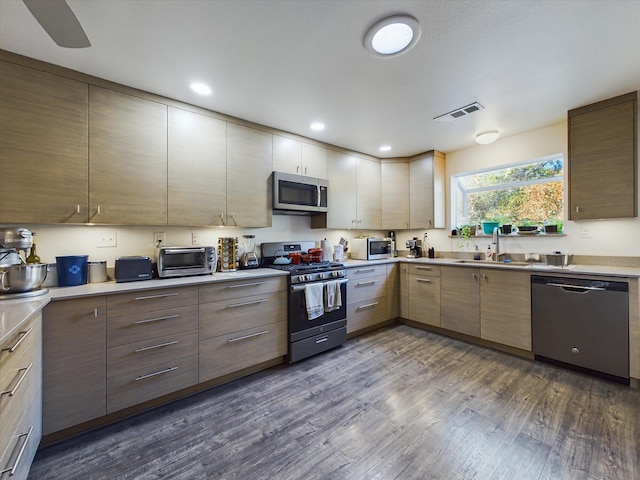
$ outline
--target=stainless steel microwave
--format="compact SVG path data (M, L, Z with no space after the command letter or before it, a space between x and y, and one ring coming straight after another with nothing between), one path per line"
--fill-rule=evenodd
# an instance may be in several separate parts
M352 259L371 260L379 260L393 257L393 246L391 238L355 238L350 243Z
M157 264L158 276L162 278L169 277L175 277L208 274L216 272L217 262L216 248L211 246L186 246L184 247L161 247L158 253Z
M274 171L272 175L273 179L273 214L310 215L316 213L328 212L328 180Z

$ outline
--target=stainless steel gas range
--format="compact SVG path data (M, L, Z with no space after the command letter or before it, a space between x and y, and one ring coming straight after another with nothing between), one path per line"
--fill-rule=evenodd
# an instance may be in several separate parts
M288 271L288 362L295 362L328 350L343 344L347 340L346 327L347 281L345 268L341 263L325 262L302 262L298 264L289 263L289 253L305 253L316 246L315 242L303 241L262 243L262 266Z

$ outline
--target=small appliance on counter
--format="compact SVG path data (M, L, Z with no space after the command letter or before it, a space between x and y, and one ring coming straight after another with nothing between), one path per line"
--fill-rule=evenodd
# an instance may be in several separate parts
M26 263L25 259L32 249L35 259L35 249L33 249L33 233L24 227L0 228L0 299L13 299L41 295L47 293L47 288L41 288L47 276L49 269L47 264L41 263Z
M219 266L218 270L221 272L230 272L237 271L238 267L238 242L237 237L220 237L218 240L218 262Z
M242 246L242 250L243 252L240 258L239 268L244 269L250 269L259 267L259 263L258 258L255 252L255 242L254 244L255 235L243 235Z
M422 258L422 241L415 237L411 240L406 240L406 246L411 252L405 257L410 258Z
M351 259L370 260L379 260L393 257L393 246L391 238L370 238L357 238L353 239L351 245L352 249L351 254Z
M157 256L157 273L160 278L212 274L216 271L217 264L216 251L215 247L211 246L175 246L173 247L168 246L159 248Z
M125 257L118 257L115 261L115 271L114 273L116 283L150 280L153 276L153 267L151 258L144 256L127 256Z

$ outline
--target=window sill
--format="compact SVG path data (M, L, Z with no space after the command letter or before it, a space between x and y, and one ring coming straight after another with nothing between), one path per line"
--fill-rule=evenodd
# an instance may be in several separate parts
M500 239L509 238L529 238L552 237L563 237L567 235L564 233L547 233L541 232L536 234L521 234L517 233L507 234L500 234ZM467 238L471 239L470 240L475 238L479 239L486 238L492 238L494 235L479 234L481 235L473 235ZM456 239L464 239L465 237L458 235L449 235L449 238Z

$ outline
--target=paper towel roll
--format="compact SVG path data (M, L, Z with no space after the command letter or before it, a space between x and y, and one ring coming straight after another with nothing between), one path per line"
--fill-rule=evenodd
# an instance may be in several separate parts
M333 261L333 247L329 241L325 239L321 241L322 255L322 260L330 262Z

